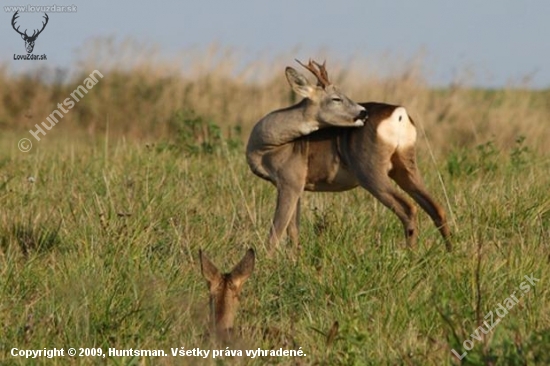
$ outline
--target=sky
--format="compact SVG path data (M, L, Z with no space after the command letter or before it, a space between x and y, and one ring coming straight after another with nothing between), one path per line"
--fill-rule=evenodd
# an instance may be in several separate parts
M245 62L287 55L289 65L296 58L305 59L322 51L343 61L359 57L369 60L373 70L388 74L414 60L421 60L422 73L431 86L444 86L459 80L479 87L525 86L536 88L550 88L550 0L464 0L460 1L434 0L392 0L382 1L352 0L331 1L247 0L217 1L210 0L178 1L110 0L83 1L73 0L3 0L0 15L0 64L16 71L50 67L71 68L80 50L93 39L110 37L116 40L133 39L143 44L157 46L161 56L168 58L190 49L205 47L214 43L239 52ZM76 6L76 12L48 12L48 24L37 38L33 55L47 54L47 61L14 60L15 55L26 54L24 42L11 26L13 11L5 6ZM21 12L16 24L29 30L41 27L44 14L40 12Z

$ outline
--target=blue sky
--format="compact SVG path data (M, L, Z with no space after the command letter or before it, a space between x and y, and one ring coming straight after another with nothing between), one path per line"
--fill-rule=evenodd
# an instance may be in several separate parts
M289 54L288 64L295 57L304 59L323 50L328 54L345 61L357 56L369 60L372 68L381 72L392 72L392 68L421 57L424 75L432 85L444 85L467 76L468 84L491 87L498 87L511 83L519 86L526 79L530 87L550 88L550 1L540 0L435 1L419 0L366 1L356 0L329 1L249 0L217 1L208 0L182 1L129 1L27 0L23 1L3 0L1 7L15 5L77 5L77 13L49 13L49 23L36 42L34 54L47 54L48 61L13 61L13 54L25 54L23 39L11 28L12 13L1 10L0 18L0 63L13 70L30 69L46 65L52 67L70 67L75 58L76 51L93 38L114 36L117 40L131 38L150 45L158 45L161 55L169 57L192 47L205 47L214 42L237 51L249 63L260 56L264 59ZM17 22L30 29L41 24L42 13L24 13Z

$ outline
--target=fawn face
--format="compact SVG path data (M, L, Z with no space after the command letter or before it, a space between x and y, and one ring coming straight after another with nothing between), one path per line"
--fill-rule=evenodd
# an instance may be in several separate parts
M206 279L209 290L210 300L210 308L211 318L217 335L221 336L228 333L232 330L239 303L239 297L244 283L253 272L255 260L255 254L253 249L249 249L239 263L235 266L231 272L222 274L218 269L206 256L202 251L199 251L199 256L202 275Z

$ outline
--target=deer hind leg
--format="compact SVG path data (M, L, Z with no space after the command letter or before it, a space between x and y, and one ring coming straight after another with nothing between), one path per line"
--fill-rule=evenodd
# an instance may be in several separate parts
M384 169L369 169L369 174L360 174L358 178L361 186L367 190L384 205L392 210L396 214L403 224L407 246L411 248L415 247L417 241L416 212L416 207L409 202L393 185Z
M412 148L392 157L393 168L390 172L390 177L406 192L410 195L431 218L437 228L444 239L447 251L451 251L452 247L450 240L450 231L447 223L446 214L444 210L431 196L424 185L423 180L417 168L414 149Z

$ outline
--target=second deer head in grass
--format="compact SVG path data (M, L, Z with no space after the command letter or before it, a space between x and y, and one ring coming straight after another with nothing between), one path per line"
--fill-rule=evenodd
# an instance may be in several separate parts
M210 261L202 251L199 251L199 256L201 267L201 273L206 280L208 285L210 297L210 311L214 329L218 337L225 338L230 335L233 328L235 318L239 305L239 297L244 284L253 271L255 262L255 254L253 249L249 249L237 265L228 273L221 273L217 267Z

